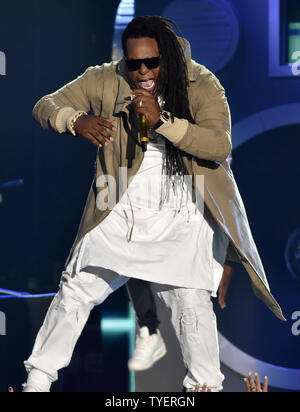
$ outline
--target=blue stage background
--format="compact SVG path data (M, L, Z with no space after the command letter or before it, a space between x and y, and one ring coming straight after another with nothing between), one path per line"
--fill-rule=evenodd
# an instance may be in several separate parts
M253 295L247 275L241 267L236 270L232 286L229 292L227 310L221 314L216 304L220 332L234 345L256 359L286 369L300 370L299 342L300 334L293 333L293 326L300 315L300 282L288 271L285 253L288 241L300 225L298 180L300 175L299 149L300 123L299 109L300 76L275 77L270 75L270 49L276 47L269 20L278 5L282 8L287 5L290 11L287 15L291 22L300 21L300 7L297 1L237 0L226 1L200 0L188 1L154 0L148 3L138 0L135 4L135 15L156 14L175 19L184 35L191 41L193 57L214 71L225 88L232 113L233 135L233 171L245 204L253 234L263 261L273 294L279 301L287 318L287 324L280 323ZM6 55L6 75L0 75L0 96L1 100L0 121L0 182L22 178L25 184L14 190L3 190L0 208L0 250L1 256L0 287L36 293L56 292L63 265L76 234L94 171L95 148L86 141L43 131L33 120L31 111L38 99L77 77L89 66L100 64L111 60L114 25L119 0L87 0L84 4L76 0L54 0L50 3L30 0L26 2L13 1L0 5L0 50ZM128 302L123 288L106 303L105 310L112 316L127 316ZM203 13L208 11L222 17L221 22L207 21L210 37L206 39L200 36L197 27L203 27ZM221 45L212 47L214 37ZM265 112L271 109L275 113L268 117ZM199 14L190 12L198 7ZM218 51L220 60L214 59Z

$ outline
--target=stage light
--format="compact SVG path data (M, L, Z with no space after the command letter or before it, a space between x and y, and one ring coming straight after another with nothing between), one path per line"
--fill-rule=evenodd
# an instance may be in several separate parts
M117 11L116 16L114 28L113 46L112 55L112 60L115 61L120 59L123 55L122 46L121 42L122 34L126 27L135 16L135 0L121 0Z
M124 333L128 334L129 344L129 350L128 359L132 356L135 346L135 331L136 319L135 312L131 303L128 303L128 314L127 318L107 317L103 317L101 321L101 331L103 338L107 340L111 337L117 336ZM129 392L135 392L135 376L133 372L129 372Z
M133 321L129 319L113 318L105 318L107 319L103 319L101 324L101 328L103 335L110 334L112 334L131 333L134 327Z

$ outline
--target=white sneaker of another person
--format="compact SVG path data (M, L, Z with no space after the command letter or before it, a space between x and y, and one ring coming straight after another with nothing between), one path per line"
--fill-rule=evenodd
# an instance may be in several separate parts
M128 367L130 371L142 371L150 369L151 367L167 353L166 347L164 342L159 331L155 334L150 335L148 327L145 326L141 328L137 337L136 342L136 346L133 355L128 363Z

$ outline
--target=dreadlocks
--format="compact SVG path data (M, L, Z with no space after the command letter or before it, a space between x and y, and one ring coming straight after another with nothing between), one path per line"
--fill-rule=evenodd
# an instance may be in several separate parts
M131 38L142 38L146 37L153 38L157 41L161 57L162 57L160 71L157 88L158 95L163 96L165 103L165 109L170 112L173 116L186 119L191 123L195 123L189 108L188 91L188 83L187 65L183 49L179 42L177 37L171 26L172 23L179 33L175 23L169 19L165 19L159 16L145 16L135 18L127 27L124 32L122 38L122 44L124 55L126 55L127 40ZM185 153L176 147L166 138L166 172L169 177L176 175L183 176L187 173L182 156Z

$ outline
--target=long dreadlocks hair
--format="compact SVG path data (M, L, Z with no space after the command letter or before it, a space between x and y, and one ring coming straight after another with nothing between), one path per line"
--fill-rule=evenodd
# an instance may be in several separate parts
M191 123L196 124L189 109L188 91L189 81L188 82L187 63L184 55L184 51L171 25L180 33L175 23L171 20L163 18L159 16L145 16L135 18L127 27L123 33L122 40L122 44L124 55L127 56L127 39L147 38L153 38L157 41L161 57L160 72L156 92L165 100L165 110L169 111L175 117L188 120ZM166 172L169 177L173 175L184 176L187 172L182 156L187 154L175 146L166 138Z

